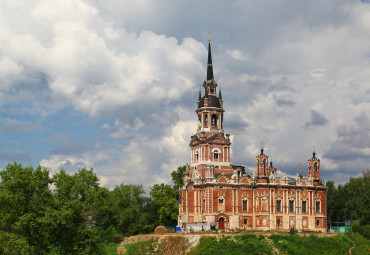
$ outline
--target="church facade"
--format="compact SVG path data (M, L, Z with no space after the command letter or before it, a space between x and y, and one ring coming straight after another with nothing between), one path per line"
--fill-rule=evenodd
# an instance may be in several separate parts
M180 194L178 224L183 231L233 230L237 229L256 230L269 230L288 231L292 229L300 231L326 231L326 188L323 181L320 177L320 161L314 151L312 156L308 161L308 177L303 177L300 173L294 178L276 175L276 169L265 153L263 147L256 157L256 168L253 175L247 175L245 167L231 164L230 159L230 135L224 133L223 124L224 113L221 89L217 89L218 83L214 80L211 51L211 46L209 41L208 56L207 77L203 84L204 91L199 90L198 106L196 111L198 122L198 126L195 134L191 136L190 144L191 152L191 164L187 168L183 176L184 186L180 188Z

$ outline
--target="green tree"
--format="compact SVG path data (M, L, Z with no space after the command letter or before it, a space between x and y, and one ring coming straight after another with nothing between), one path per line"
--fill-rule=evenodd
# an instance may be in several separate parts
M327 199L328 219L329 223L332 222L344 222L349 220L354 221L359 219L362 225L366 225L370 224L370 170L368 169L362 173L362 176L355 178L350 178L349 182L343 185L340 185L336 188L333 181L328 181L326 185L328 189L327 192Z
M24 167L20 164L15 163L7 166L5 170L0 171L1 180L0 185L0 251L7 254L102 254L103 250L98 239L96 228L90 224L86 213L90 208L91 199L94 187L98 186L97 177L91 172L83 169L71 177L64 171L55 174L53 179L49 177L49 171L38 166L35 170L31 167ZM88 183L93 185L84 185Z
M177 190L184 185L183 178L183 174L185 171L187 166L179 166L176 171L174 171L171 173L174 190L175 189Z
M167 185L163 184L156 184L152 187L150 193L154 209L157 215L158 219L158 225L172 226L176 225L177 221L178 212L177 197L178 191L169 185Z

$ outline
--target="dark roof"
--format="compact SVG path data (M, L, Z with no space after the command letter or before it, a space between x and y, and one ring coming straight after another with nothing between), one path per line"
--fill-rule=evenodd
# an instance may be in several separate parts
M221 108L220 102L218 98L216 96L212 95L208 95L208 107L216 107ZM203 96L200 101L198 107L199 108L204 107L204 100L206 96Z

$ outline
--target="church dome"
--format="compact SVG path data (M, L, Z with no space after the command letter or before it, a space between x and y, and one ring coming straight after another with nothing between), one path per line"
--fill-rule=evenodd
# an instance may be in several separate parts
M221 108L220 102L218 97L213 95L208 95L208 107L214 107ZM204 100L206 96L203 96L200 100L198 107L199 108L204 107Z

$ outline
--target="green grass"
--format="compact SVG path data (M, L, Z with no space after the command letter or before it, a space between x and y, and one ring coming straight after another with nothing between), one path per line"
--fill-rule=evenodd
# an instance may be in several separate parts
M119 245L119 244L111 242L111 243L105 245L106 255L117 255L117 248Z
M157 250L156 251L157 244L155 241L151 240L147 241L142 241L130 244L125 245L127 251L125 254L130 255L134 255L153 254L161 254L161 252Z
M274 246L284 253L291 254L301 255L318 254L329 255L348 254L350 248L356 244L352 251L352 254L369 254L370 251L369 240L357 233L350 232L342 235L338 235L331 237L318 237L313 234L309 236L289 235L273 235L269 237L274 241Z
M282 254L305 255L314 255L319 254L330 255L349 254L349 249L353 246L352 253L354 255L364 255L370 254L370 240L357 233L349 232L351 233L342 234L330 237L318 237L314 234L307 236L301 236L294 234L277 234L266 237L273 241L274 246L280 250ZM247 234L230 237L223 237L218 240L214 237L204 237L200 239L200 243L188 254L192 255L197 255L248 254L274 254L271 245L266 241L265 236L261 235Z
M224 237L218 240L214 237L201 237L199 244L189 253L192 255L219 255L228 254L232 255L245 254L253 254L257 255L261 254L273 254L272 249L263 236L259 236L252 234L244 234L244 235L229 237Z
M345 234L340 234L329 237L318 237L314 234L307 236L300 236L296 234L278 234L267 236L275 247L280 250L281 254L306 255L314 255L318 254L331 255L349 254L349 250L352 246L352 255L365 255L370 254L370 240L355 232L350 232ZM264 235L258 235L247 233L248 234L221 237L218 241L216 237L201 237L198 245L187 254L192 255L240 255L246 254L263 255L274 254L272 246L266 239ZM158 254L163 254L163 247L153 240L148 240L126 245L127 255ZM117 255L116 251L118 244L111 243L106 245L107 255Z

